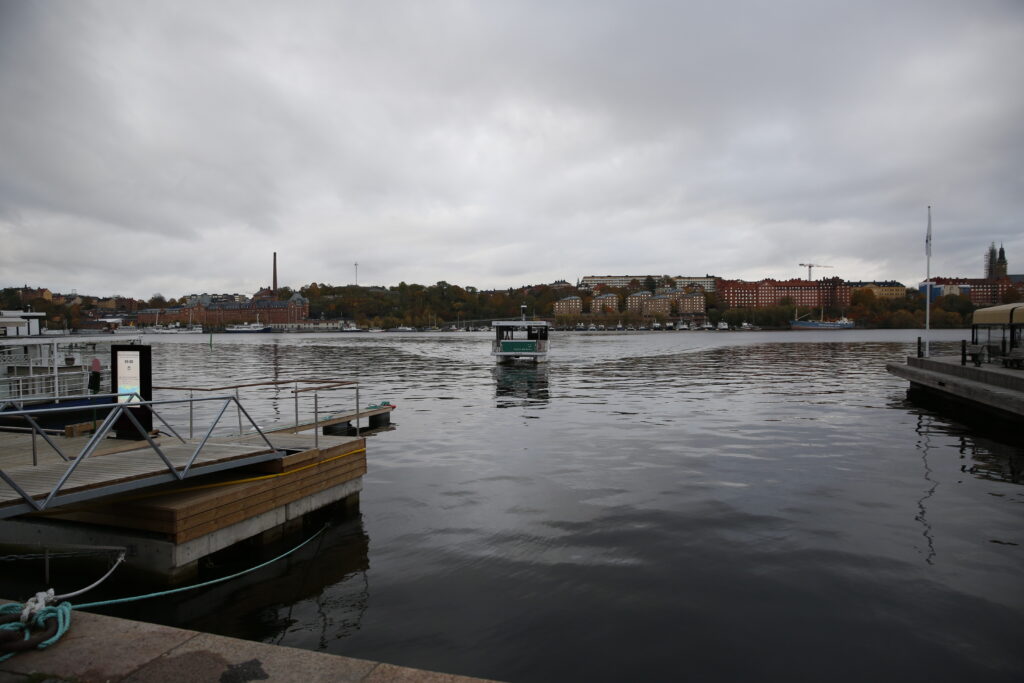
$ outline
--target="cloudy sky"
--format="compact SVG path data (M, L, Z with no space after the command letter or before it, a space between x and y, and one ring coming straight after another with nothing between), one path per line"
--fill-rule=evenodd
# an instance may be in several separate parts
M801 261L832 265L814 275L915 282L923 278L926 205L933 205L933 274L979 276L988 243L1005 243L1012 272L1024 272L1024 3L1019 1L717 0L683 2L515 1L195 2L0 0L0 286L47 286L55 291L138 296L224 291L249 293L270 282L272 252L277 251L281 284L348 283L374 284L449 282L487 288L608 274L716 275L734 278L807 277Z

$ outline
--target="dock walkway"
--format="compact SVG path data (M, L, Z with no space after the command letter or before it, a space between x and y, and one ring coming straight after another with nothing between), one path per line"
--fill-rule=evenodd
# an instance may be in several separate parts
M125 491L179 480L146 441L103 443L104 449L79 462L50 505L62 505L97 498ZM71 460L65 461L39 438L36 443L38 464L32 465L32 436L28 434L4 434L0 468L28 494L37 499L46 498L67 472L86 441L84 437L58 440L62 450ZM198 453L188 476L198 476L282 457L282 452L268 447L265 442L254 444L237 439L210 439ZM162 438L157 445L176 469L184 468L201 442L197 439L186 439L184 443L176 439ZM35 511L18 492L8 486L0 486L0 518Z
M905 365L894 363L887 364L887 370L894 375L910 381L912 386L922 388L950 399L966 403L984 410L990 413L1015 420L1024 420L1024 371L1006 368L994 363L987 363L978 368L973 365L962 365L960 356L945 356L924 358L909 357Z

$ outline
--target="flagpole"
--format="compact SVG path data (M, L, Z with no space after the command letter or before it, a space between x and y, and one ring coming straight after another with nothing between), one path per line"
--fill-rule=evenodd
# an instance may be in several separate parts
M928 218L926 238L926 323L925 332L924 357L930 357L930 351L929 347L930 337L930 311L932 298L931 293L930 264L932 235L931 216L931 208L929 204L928 209Z

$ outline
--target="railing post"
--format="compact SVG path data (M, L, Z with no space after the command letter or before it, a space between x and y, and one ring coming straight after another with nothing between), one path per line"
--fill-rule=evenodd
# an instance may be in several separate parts
M918 359L923 357L923 353L922 338L917 336L917 355Z
M36 432L33 426L32 433L32 452L33 466L37 466L37 455Z
M964 366L966 365L967 357L967 340L961 340L961 365Z
M299 423L299 407L298 384L296 380L293 386L294 404L295 426L298 427Z
M194 411L194 391L190 389L189 394L189 438L192 439L193 437Z
M239 436L242 436L242 422L240 405L239 396L239 388L235 387L236 410L238 421Z
M319 428L318 405L318 392L314 390L314 425L315 447L319 450L319 434L320 428Z
M361 406L360 398L359 383L356 386L356 408L355 412L356 416L356 433L357 439L360 435L360 404Z

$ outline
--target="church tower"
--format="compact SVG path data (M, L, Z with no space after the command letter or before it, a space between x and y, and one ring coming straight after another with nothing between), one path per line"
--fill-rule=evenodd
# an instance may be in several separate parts
M1008 269L1008 265L1003 245L1000 246L993 271L993 278L1002 278L1007 277Z

